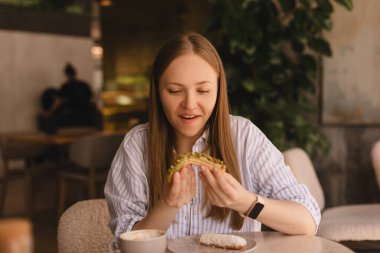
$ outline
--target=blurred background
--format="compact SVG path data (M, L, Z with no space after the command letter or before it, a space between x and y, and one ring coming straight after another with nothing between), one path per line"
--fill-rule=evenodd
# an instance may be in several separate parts
M76 68L78 78L89 84L93 93L93 100L101 111L103 119L103 131L109 133L125 133L136 124L146 122L150 70L155 55L162 44L174 34L192 31L199 32L211 40L218 50L225 65L228 78L232 112L251 118L281 151L291 147L302 147L311 156L324 193L327 207L349 204L376 203L380 202L380 194L370 156L371 147L380 137L380 49L379 16L380 0L328 1L288 1L166 0L162 1L144 0L137 1L117 0L0 0L0 134L39 132L37 117L41 112L41 93L48 88L58 88L66 81L62 71L68 62ZM53 175L50 181L41 181L35 200L35 212L31 219L35 222L36 252L56 252L57 198L55 192L57 184ZM24 216L23 180L15 181L8 185L3 212L4 217ZM70 204L87 197L81 191L73 191L69 200ZM42 225L47 218L49 223Z

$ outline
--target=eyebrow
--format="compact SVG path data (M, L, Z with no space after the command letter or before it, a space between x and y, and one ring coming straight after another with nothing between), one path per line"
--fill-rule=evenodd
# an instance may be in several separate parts
M195 84L195 85L208 84L212 84L212 83L211 81L203 80L205 81L200 81L196 83ZM173 85L171 84L183 86L183 84L181 83L169 81L170 82L166 82L165 85Z

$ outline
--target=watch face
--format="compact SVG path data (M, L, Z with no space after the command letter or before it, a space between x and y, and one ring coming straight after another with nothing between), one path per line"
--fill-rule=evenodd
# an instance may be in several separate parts
M258 202L257 202L252 210L249 214L248 216L253 219L256 219L257 217L260 213L264 207L264 205L262 203Z

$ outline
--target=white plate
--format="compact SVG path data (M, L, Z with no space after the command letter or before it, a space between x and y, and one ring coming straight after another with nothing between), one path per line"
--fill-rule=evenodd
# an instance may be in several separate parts
M257 246L257 242L255 240L239 235L244 238L248 242L245 248L241 250L232 250L217 248L201 245L199 242L199 235L195 235L197 236L192 236L184 237L174 240L169 241L168 245L168 249L172 252L177 253L194 253L192 252L203 253L244 253L253 252Z

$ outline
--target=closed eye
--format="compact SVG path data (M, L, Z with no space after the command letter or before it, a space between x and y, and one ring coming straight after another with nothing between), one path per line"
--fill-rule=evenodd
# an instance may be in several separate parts
M183 90L177 89L168 89L168 92L172 94L178 93L182 91Z
M198 90L199 93L209 93L209 90Z

